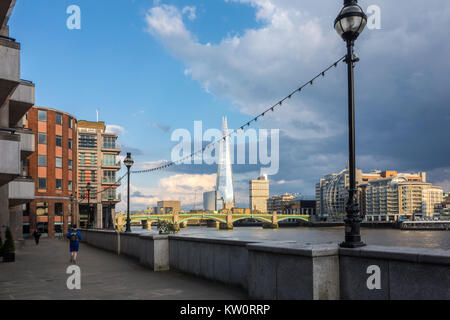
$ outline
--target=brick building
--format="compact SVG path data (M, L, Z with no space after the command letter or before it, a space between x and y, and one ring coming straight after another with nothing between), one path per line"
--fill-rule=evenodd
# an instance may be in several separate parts
M25 167L28 173L35 181L35 200L31 202L24 215L23 221L24 225L24 236L31 234L38 228L42 234L49 237L60 236L67 231L70 223L76 220L76 204L70 199L77 187L77 168L75 159L77 154L76 131L76 121L75 117L67 113L53 109L41 107L33 107L28 113L24 126L36 133L35 140L36 152L30 156Z

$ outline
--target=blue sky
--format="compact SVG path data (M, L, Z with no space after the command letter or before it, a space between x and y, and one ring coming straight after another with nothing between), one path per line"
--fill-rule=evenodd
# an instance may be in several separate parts
M172 1L122 0L96 0L44 1L18 0L10 22L10 35L22 43L21 77L36 82L36 104L70 112L80 120L95 120L97 107L103 120L120 133L120 142L135 155L136 168L147 168L155 161L168 160L175 142L170 141L171 133L178 128L193 130L193 120L203 120L203 128L221 128L221 116L227 115L230 128L237 127L345 53L345 47L333 30L332 23L341 6L339 1L236 0ZM448 97L449 45L443 42L450 18L450 4L440 1L401 1L359 1L364 9L374 4L381 8L381 30L365 30L357 44L357 52L362 57L357 69L357 94L358 166L364 170L391 169L409 172L428 171L430 180L450 191L450 155L448 125L450 118ZM342 170L346 164L346 109L345 72L343 64L300 97L294 99L280 112L258 124L259 128L280 129L280 173L271 177L271 193L292 192L313 193L315 183L322 175ZM188 207L215 183L215 167L202 165L191 168L175 168L170 171L132 177L133 208L143 208L159 199L178 198ZM253 168L236 168L236 186L241 206L247 205L248 179L258 176L258 171ZM66 8L73 3L81 8L81 30L68 30Z

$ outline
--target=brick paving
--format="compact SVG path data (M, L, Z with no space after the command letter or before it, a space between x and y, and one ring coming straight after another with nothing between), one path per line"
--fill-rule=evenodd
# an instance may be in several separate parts
M70 264L70 256L68 250L68 241L63 240L41 239L40 245L36 246L33 241L26 241L26 245L16 253L16 263L0 263L0 299L28 299L32 300L51 299L103 300L128 299L140 299L151 300L155 299L172 300L229 300L248 299L245 291L239 288L172 271L154 272L140 265L137 260L91 247L81 243L78 264L81 270L81 290L68 290L66 283L68 276L65 271Z

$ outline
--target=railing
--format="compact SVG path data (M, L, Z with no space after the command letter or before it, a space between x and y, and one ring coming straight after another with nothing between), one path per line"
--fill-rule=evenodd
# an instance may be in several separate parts
M119 143L112 144L110 143L103 143L102 145L102 149L112 149L116 150L117 149L121 149L121 144Z
M120 184L120 183L118 180L117 182L115 178L103 177L102 181L103 183L114 184Z
M0 128L0 132L9 132L11 134L15 134L16 130L17 129L11 128Z
M12 42L16 42L16 39L6 36L0 35L0 39L2 39Z
M103 162L102 165L105 166L110 166L121 167L121 161L117 161L119 162L114 163L116 164L112 163L107 163Z

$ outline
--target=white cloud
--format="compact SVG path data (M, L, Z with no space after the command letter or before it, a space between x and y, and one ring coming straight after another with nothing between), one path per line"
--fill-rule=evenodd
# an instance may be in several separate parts
M158 186L153 188L144 187L140 187L130 184L131 206L132 209L144 209L149 206L156 206L157 201L166 200L180 200L183 207L193 207L195 202L198 208L202 207L203 193L209 191L213 190L216 183L216 174L176 174L159 180ZM126 188L123 184L120 188L123 201L117 206L118 210L125 210L126 206Z
M113 134L121 135L125 134L126 131L125 128L119 125L108 124L110 125L106 125L106 129L105 131L109 133L115 133Z
M186 6L182 9L182 13L188 15L188 19L191 20L195 20L196 18L196 7L194 6Z

